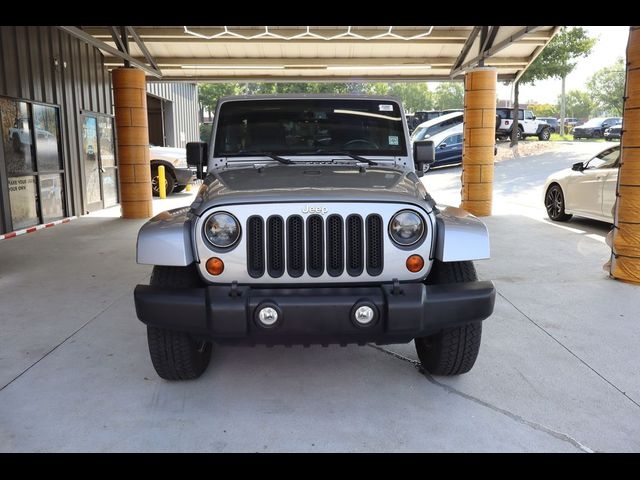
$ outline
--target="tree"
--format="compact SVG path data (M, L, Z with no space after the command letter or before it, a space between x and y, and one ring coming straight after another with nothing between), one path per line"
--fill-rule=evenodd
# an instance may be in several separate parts
M579 58L588 56L596 42L596 38L588 37L584 28L580 27L563 28L554 37L520 78L519 83L529 83L533 84L538 80L549 78L560 78L562 82L560 116L561 131L564 131L565 107L566 103L565 94L565 79L574 69Z
M429 110L434 108L434 94L430 90L426 82L382 83L383 82L367 83L309 82L266 82L262 83L204 83L199 85L199 99L202 119L204 108L212 112L220 96L239 94L252 95L261 94L296 93L362 94L381 95L392 95L401 98L407 111ZM461 108L463 104L463 86L459 83L448 82L440 85L439 104L444 106L438 108Z
M622 58L618 58L614 64L596 71L590 78L587 83L587 87L598 108L609 114L613 114L621 116L623 112L623 101L625 81L625 66Z
M198 93L200 109L200 119L202 122L205 108L209 113L214 110L218 100L220 97L228 95L234 95L242 93L240 85L233 83L204 83L198 85Z
M409 82L407 83L392 83L387 85L388 87L385 93L377 92L378 93L395 96L401 98L403 102L406 111L413 112L423 110L429 110L433 108L433 95L426 82L424 83L415 83ZM383 87L378 87L378 90L383 90Z
M530 107L534 114L538 117L557 117L559 109L557 105L549 104L533 104L529 101Z
M566 102L566 112L570 115L568 116L581 119L590 117L593 111L596 107L590 94L581 90L571 90L566 95L565 104ZM562 100L560 95L558 98L558 108L560 108Z
M451 109L463 108L464 104L464 85L460 82L442 82L435 88L434 99L435 108L442 110Z

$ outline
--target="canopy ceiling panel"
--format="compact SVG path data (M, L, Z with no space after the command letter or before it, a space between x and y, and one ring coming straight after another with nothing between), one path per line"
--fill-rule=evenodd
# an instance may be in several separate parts
M465 71L479 65L497 67L499 80L510 81L520 75L560 28L556 26L405 26L398 27L378 26L288 26L284 27L270 26L128 26L128 48L121 40L122 27L59 27L103 49L109 69L121 66L125 58L159 80L178 81L350 81L401 80L413 81L462 79Z

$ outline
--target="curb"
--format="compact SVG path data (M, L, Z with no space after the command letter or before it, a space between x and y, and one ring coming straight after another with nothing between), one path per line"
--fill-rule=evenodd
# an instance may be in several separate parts
M38 225L24 229L19 230L0 235L0 240L10 239L23 234L30 233L57 225L61 224L68 223L72 220L77 219L77 216L73 216L56 221Z

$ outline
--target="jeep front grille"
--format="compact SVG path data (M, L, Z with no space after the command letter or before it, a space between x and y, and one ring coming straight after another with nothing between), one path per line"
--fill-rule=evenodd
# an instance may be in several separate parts
M264 273L265 268L264 253L264 226L262 218L257 216L251 216L247 221L247 267L249 275L254 278L260 278Z
M306 221L299 215L292 215L285 219L276 215L268 217L266 222L259 216L250 216L247 221L247 271L252 278L258 278L266 274L272 278L280 278L286 271L290 277L298 278L306 272L310 277L319 277L325 273L332 277L338 277L346 271L351 278L361 276L365 268L370 276L380 275L383 270L383 237L382 218L376 214L370 214L364 220L360 215L350 214L345 220L342 215L335 214L329 215L326 219L320 215L314 214L307 217ZM365 263L365 250L368 254Z

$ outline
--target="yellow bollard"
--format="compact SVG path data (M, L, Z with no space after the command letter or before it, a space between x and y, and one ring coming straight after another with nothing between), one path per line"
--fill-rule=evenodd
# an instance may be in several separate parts
M159 197L162 199L166 199L166 185L165 168L162 164L158 168L158 179Z

